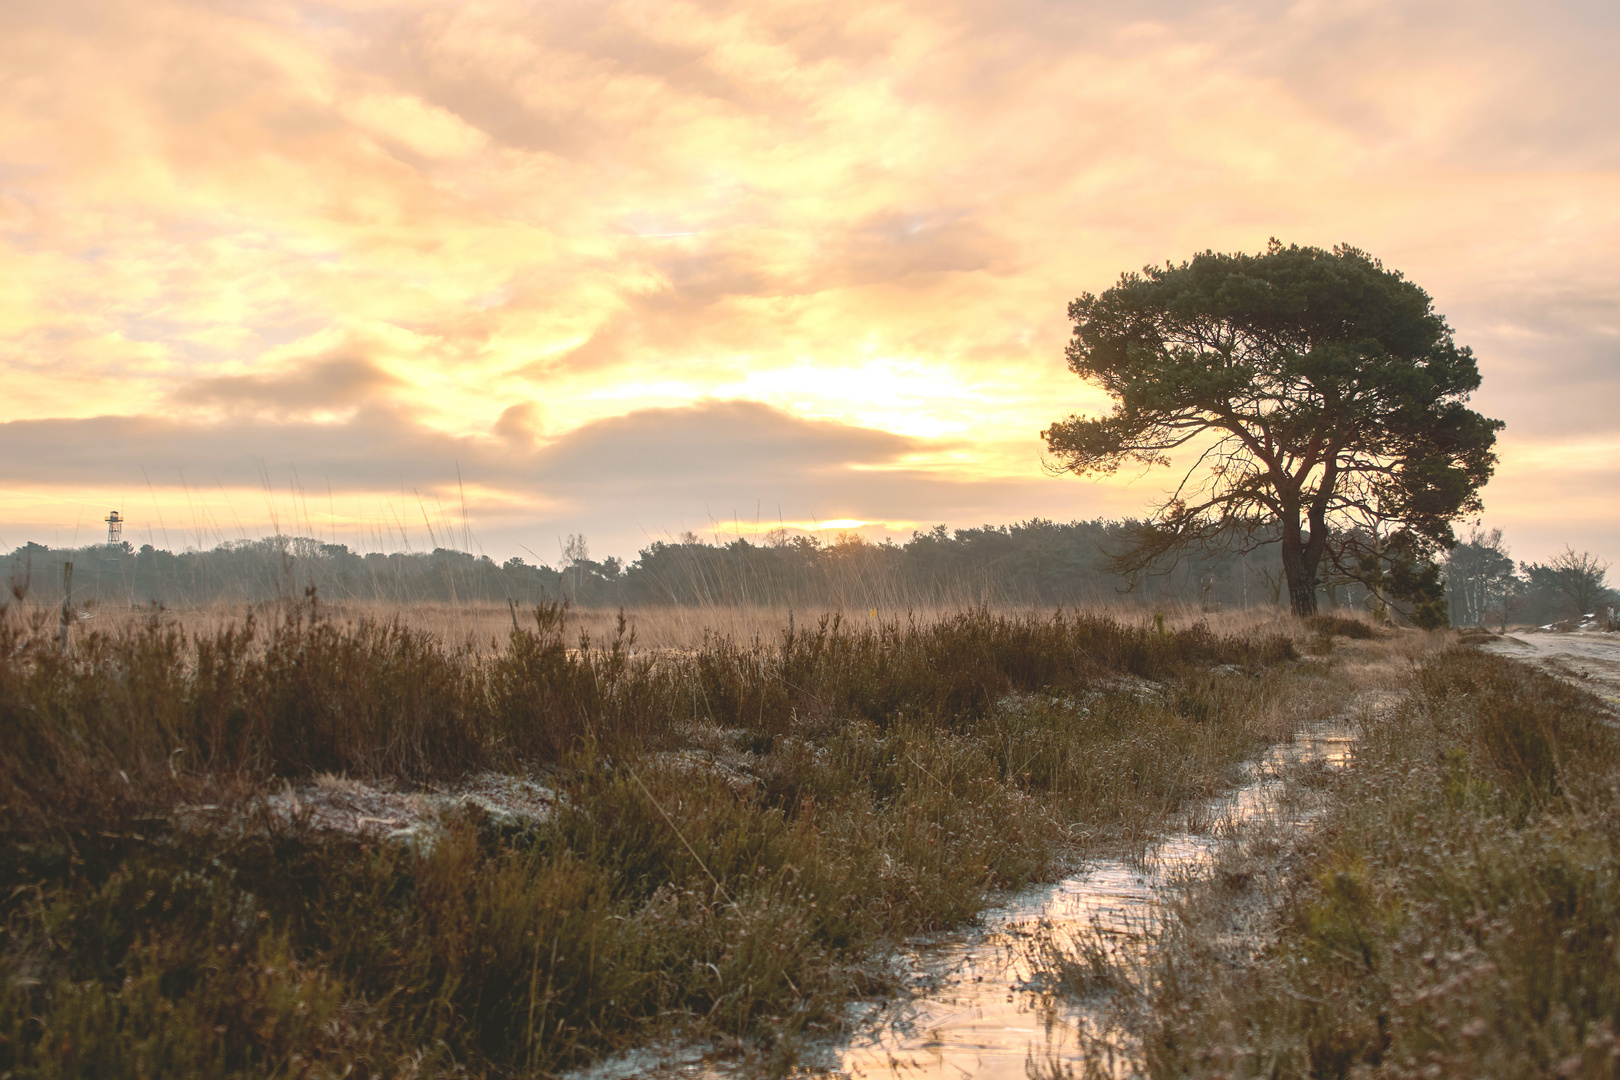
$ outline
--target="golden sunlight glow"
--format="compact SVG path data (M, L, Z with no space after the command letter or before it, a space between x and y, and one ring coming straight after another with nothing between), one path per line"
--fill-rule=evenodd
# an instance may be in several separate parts
M920 527L1136 513L1154 497L1161 475L1082 482L1043 475L1040 430L1061 416L1109 406L1065 369L1066 303L1131 269L1209 248L1258 250L1268 238L1365 247L1430 290L1486 372L1477 408L1510 421L1501 477L1486 493L1491 518L1536 549L1620 536L1616 472L1597 462L1560 510L1548 508L1546 462L1607 456L1620 403L1620 179L1605 75L1616 34L1556 5L1532 26L1492 16L1495 0L1431 20L1396 2L1225 6L1152 18L1137 6L878 3L463 4L432 0L296 0L269 7L92 1L72 12L25 4L0 13L0 260L0 374L7 388L0 432L0 546L88 537L102 504L126 506L134 534L202 546L278 529L383 547L465 540L510 555L583 531L617 554L693 528L751 536L773 529L903 536Z

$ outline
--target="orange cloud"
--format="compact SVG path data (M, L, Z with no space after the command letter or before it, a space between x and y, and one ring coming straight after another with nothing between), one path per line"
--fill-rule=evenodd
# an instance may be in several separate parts
M154 504L184 505L178 470L258 460L232 500L247 503L263 470L328 471L340 488L373 501L473 470L491 534L507 545L526 528L619 536L751 518L738 503L781 504L788 518L897 522L1125 513L1150 501L1151 488L1052 481L1040 476L1038 431L1058 415L1101 405L1062 368L1066 301L1127 269L1209 247L1258 249L1268 237L1368 247L1430 289L1484 365L1481 405L1534 445L1611 428L1620 404L1620 151L1612 56L1620 26L1588 4L1543 5L1534 21L1501 0L1102 4L948 2L467 4L436 0L297 0L269 6L66 0L8 5L0 15L0 361L10 429L60 449L62 462L7 457L0 522L59 529L71 503L132 462L149 466ZM1523 483L1529 458L1508 457L1488 497L1495 523L1532 530L1548 512ZM585 447L614 465L589 500L545 470ZM671 419L693 453L617 456L610 447ZM1620 517L1584 508L1571 536L1620 535ZM34 488L47 473L69 501L48 512ZM828 461L818 424L861 452ZM70 446L94 427L118 434L100 450ZM678 484L659 465L682 461Z

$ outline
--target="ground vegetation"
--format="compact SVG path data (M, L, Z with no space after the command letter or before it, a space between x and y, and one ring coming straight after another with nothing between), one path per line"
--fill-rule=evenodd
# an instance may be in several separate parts
M1317 776L1327 811L1308 839L1261 837L1195 887L1155 940L1145 971L1129 972L1101 963L1145 1003L1131 1021L1147 1074L1157 1077L1613 1077L1620 1068L1620 907L1620 790L1613 779L1620 741L1612 710L1583 690L1518 662L1464 647L1425 659L1394 707L1366 717L1360 747L1345 774ZM1282 868L1280 886L1261 896L1259 867Z
M638 651L624 623L604 641L569 639L559 603L516 611L504 649L473 650L394 622L335 620L313 598L199 635L156 618L122 631L76 634L64 649L52 623L13 605L0 622L0 1072L18 1076L548 1076L662 1032L750 1056L757 1074L786 1069L802 1039L836 1027L843 1002L886 986L871 958L905 934L967 920L999 889L1043 877L1089 846L1138 844L1187 802L1228 785L1241 761L1301 723L1299 681L1319 678L1277 626L1236 633L1091 615L1007 616L971 609L936 620L800 624L754 640L715 636L689 650ZM550 793L547 812L523 814L439 795L491 769ZM355 785L419 801L418 828L330 810Z

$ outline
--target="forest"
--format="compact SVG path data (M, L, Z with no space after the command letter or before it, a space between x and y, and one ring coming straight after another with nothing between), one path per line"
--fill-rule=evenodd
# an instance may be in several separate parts
M85 611L251 604L303 596L311 587L327 601L534 603L562 600L584 608L749 606L884 611L980 604L1044 607L1126 602L1185 605L1209 612L1287 603L1281 567L1274 546L1244 554L1216 549L1171 562L1134 579L1110 567L1110 555L1126 547L1135 521L1051 521L1038 518L1007 525L916 531L904 543L872 542L847 532L826 543L813 536L776 531L760 538L705 541L690 533L648 544L628 563L616 557L591 558L586 537L571 536L556 566L517 557L504 560L443 547L426 552L362 552L309 537L275 536L178 551L128 544L57 548L30 542L4 556L12 594L48 605L60 604L63 563L73 563L73 601ZM1534 624L1577 618L1620 601L1606 583L1606 563L1571 549L1546 563L1514 563L1499 531L1473 532L1437 566L1451 625ZM1325 573L1318 589L1325 607L1366 610L1371 604L1365 585Z

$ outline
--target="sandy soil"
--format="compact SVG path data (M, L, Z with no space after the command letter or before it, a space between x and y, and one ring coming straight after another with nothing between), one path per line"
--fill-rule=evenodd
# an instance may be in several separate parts
M1520 631L1483 643L1480 647L1492 652L1526 661L1558 677L1587 689L1612 705L1620 708L1620 632L1585 631L1563 632L1534 630Z

